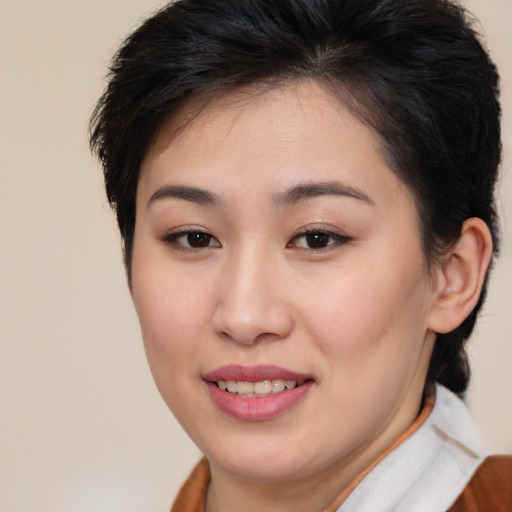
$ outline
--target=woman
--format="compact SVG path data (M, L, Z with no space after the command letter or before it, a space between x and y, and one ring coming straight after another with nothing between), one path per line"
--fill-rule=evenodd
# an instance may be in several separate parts
M176 499L172 511L507 510L512 509L512 460L505 457L487 457L461 400L470 378L464 347L483 302L489 266L498 246L494 193L500 150L498 75L472 30L462 9L444 0L181 0L161 10L131 35L115 58L108 86L93 116L91 143L104 166L107 195L118 216L130 289L140 322L148 360L160 393L185 430L205 454Z

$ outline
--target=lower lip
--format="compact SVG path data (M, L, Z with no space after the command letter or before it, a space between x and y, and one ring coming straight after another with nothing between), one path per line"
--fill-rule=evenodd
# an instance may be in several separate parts
M303 399L304 397L312 387L314 381L307 381L301 385L292 389L281 392L260 397L245 397L229 393L220 389L215 383L207 382L211 397L220 410L232 417L239 420L248 421L262 421L274 418L282 414Z

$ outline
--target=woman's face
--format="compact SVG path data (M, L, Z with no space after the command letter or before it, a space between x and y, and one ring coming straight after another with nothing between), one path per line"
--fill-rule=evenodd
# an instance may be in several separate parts
M305 82L264 92L243 91L214 101L169 145L173 126L163 127L143 163L138 188L131 289L142 330L149 365L162 396L186 431L210 460L212 471L277 482L338 472L358 473L412 423L418 412L434 335L429 329L429 317L437 295L428 277L418 229L417 209L411 193L390 170L382 154L378 137L318 84Z

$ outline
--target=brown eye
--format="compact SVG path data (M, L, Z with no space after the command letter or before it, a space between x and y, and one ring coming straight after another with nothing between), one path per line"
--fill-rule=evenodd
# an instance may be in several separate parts
M193 248L204 248L209 246L212 240L212 236L206 233L200 232L195 232L187 234L187 241L189 246Z
M333 249L348 243L353 239L350 237L333 232L318 230L308 230L293 237L287 245L288 248L297 248L302 250L319 251Z
M320 249L326 247L332 243L331 238L328 234L320 232L314 232L305 234L305 242L308 247L312 249Z
M177 233L173 233L163 238L163 241L178 249L187 250L197 250L222 247L217 239L212 235L206 232L200 231L182 231Z

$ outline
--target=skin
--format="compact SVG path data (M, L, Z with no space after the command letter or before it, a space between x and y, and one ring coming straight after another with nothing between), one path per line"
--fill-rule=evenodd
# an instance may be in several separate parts
M427 271L419 233L417 210L411 191L391 172L381 151L380 139L370 128L359 121L318 83L302 82L266 91L245 90L213 101L169 144L174 124L163 126L144 160L139 181L130 287L140 322L149 364L159 391L179 422L210 461L212 477L207 500L207 512L238 510L242 502L246 511L312 511L325 509L350 482L411 425L419 412L429 359L435 339L432 324L441 329L438 310L440 284ZM273 364L311 376L314 382L304 398L276 417L263 421L241 421L223 413L212 400L203 376L222 365L233 364ZM300 198L286 192L299 185L335 183L350 191L349 195L328 191ZM218 199L213 205L198 194L170 197L161 191L170 186L199 188ZM204 245L191 247L185 231L199 231L211 236ZM321 249L312 248L304 230L320 232Z

